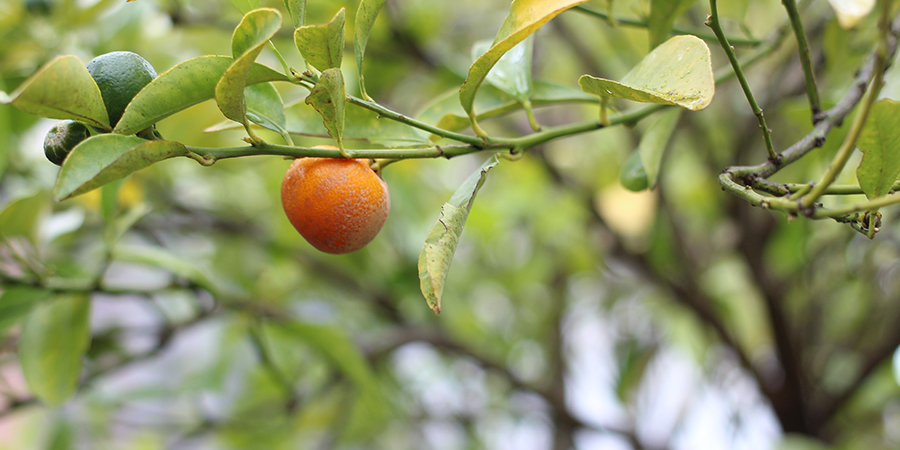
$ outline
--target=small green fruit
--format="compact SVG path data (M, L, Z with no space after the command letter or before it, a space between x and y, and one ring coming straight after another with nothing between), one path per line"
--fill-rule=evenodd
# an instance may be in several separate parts
M136 53L124 51L105 53L93 59L85 67L98 85L109 116L110 126L115 127L127 106L139 91L158 75L150 63Z
M45 154L48 160L57 165L62 165L64 160L71 150L81 142L90 137L90 131L87 125L80 122L69 120L65 120L54 125L46 135L43 146Z
M629 157L621 171L620 178L621 184L627 189L634 192L643 191L649 187L649 181L646 173L641 161L639 151L634 151Z

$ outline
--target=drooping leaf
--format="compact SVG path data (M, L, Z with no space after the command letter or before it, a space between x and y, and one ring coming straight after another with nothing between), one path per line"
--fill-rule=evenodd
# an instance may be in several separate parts
M291 18L294 29L304 25L305 21L307 0L284 0L285 6Z
M77 120L105 130L110 130L109 118L98 87L82 62L72 55L65 55L52 59L26 80L11 94L0 91L0 103L10 104L26 112L47 118Z
M128 106L116 126L115 133L124 134L134 134L146 128L162 119L201 102L215 98L216 85L234 60L229 56L201 56L183 62L162 73L139 92ZM253 63L245 81L246 86L271 81L288 81L286 76L260 64Z
M343 148L342 143L345 119L346 92L342 72L336 67L322 72L318 82L307 97L305 103L312 106L322 116L324 125L331 137L335 139L339 147Z
M654 48L666 41L670 34L675 20L683 14L694 4L696 0L651 0L650 11L647 28L650 36L650 49Z
M39 192L33 195L17 199L9 203L0 214L0 238L8 239L17 236L22 236L28 239L31 243L36 244L41 223L50 211L51 207L48 196L45 192Z
M25 319L18 347L18 353L21 367L29 388L36 397L49 405L60 405L73 395L77 387L82 367L82 360L90 345L90 301L88 295L78 294L60 294L54 299L35 306Z
M416 116L420 120L453 131L458 131L466 128L470 125L470 121L458 101L458 92L453 90L436 99ZM538 81L534 81L531 102L533 106L538 106L563 103L598 103L597 97L579 90L562 85ZM477 119L499 116L522 108L522 104L511 95L491 85L483 85L475 100L474 109L478 111Z
M329 23L321 25L307 25L296 29L294 35L295 44L305 60L321 72L331 68L340 68L343 55L345 28L345 9L342 7Z
M877 0L828 0L834 11L841 29L851 29L873 10Z
M361 0L359 4L355 19L354 36L354 47L359 79L359 86L361 97L366 100L372 101L365 88L363 64L364 56L368 40L375 21L385 1L386 0Z
M12 286L7 288L0 296L0 333L12 325L16 323L29 312L38 303L48 300L54 296L52 292L45 289L28 286Z
M504 54L510 50L558 14L588 0L513 0L510 9L509 13L497 34L491 48L477 59L470 68L466 80L460 89L459 95L460 103L472 123L473 128L478 135L485 136L484 132L477 124L476 115L473 109L474 101L477 92L488 73Z
M187 155L187 151L183 144L172 141L149 141L133 136L113 134L103 134L87 139L74 148L65 161L59 173L54 190L54 198L59 201L87 192L108 183L122 178L131 173L171 157Z
M444 285L453 257L467 218L477 193L486 180L487 173L500 162L494 154L474 173L461 185L448 202L443 205L440 216L426 238L425 244L419 256L418 267L420 282L420 288L430 309L439 315L441 309L441 302Z
M247 117L253 122L280 133L285 132L287 125L283 102L281 96L271 83L262 83L255 85L246 87L244 92L247 108Z
M218 107L226 117L240 123L244 123L246 119L246 105L244 99L244 89L247 84L251 68L268 41L280 30L282 22L281 14L277 10L269 8L260 8L247 13L235 29L232 38L232 49L234 60L224 73L215 88L215 96Z
M598 96L620 98L639 102L677 105L692 111L702 110L711 103L715 89L714 79L711 67L709 48L701 38L690 35L672 37L649 54L619 82L585 75L580 78L579 83L584 91Z
M651 121L642 135L638 149L642 165L646 174L649 188L653 189L657 184L660 168L665 150L667 147L683 110L675 108L671 108L660 113Z
M900 175L900 103L887 99L882 99L873 105L868 117L857 142L857 146L863 153L863 157L857 169L857 178L863 191L870 200L888 194Z

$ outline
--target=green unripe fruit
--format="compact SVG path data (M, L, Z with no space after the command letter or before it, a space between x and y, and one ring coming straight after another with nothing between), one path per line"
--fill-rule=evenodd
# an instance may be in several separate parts
M114 127L121 118L126 107L140 90L156 77L157 73L150 63L140 56L132 52L119 51L100 55L89 62L86 67L98 86L109 116L110 125Z
M639 151L634 151L629 157L621 171L620 176L620 182L628 190L635 192L643 191L649 187L649 181L641 160Z
M69 120L65 120L54 125L46 135L43 146L45 154L48 160L57 165L61 165L66 157L73 148L90 136L90 131L87 125L80 122Z

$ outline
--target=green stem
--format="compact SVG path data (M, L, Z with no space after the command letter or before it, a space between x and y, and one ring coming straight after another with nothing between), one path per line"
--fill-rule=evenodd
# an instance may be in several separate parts
M273 144L266 142L258 146L249 146L218 148L196 147L187 147L189 155L194 154L192 158L205 165L209 165L217 160L249 156L266 155L275 155L295 158L306 157L316 157L339 158L343 157L339 149L300 147ZM476 146L466 145L448 145L406 149L346 149L347 155L352 158L379 159L415 159L444 157L449 158L477 152L484 150L483 145ZM512 146L499 144L492 147L496 149L512 148Z
M628 113L620 114L609 119L607 125L600 121L590 121L548 128L540 132L516 138L498 139L493 139L489 140L490 143L495 144L505 143L513 146L517 151L523 151L555 139L592 131L614 125L630 123L636 122L658 111L667 107L669 105L652 104Z
M813 123L817 122L820 114L822 110L813 69L812 67L809 49L802 22L798 10L797 6L794 0L782 0L789 17L797 42L801 65L804 73L806 85L807 95L812 113Z
M621 18L613 17L608 14L579 5L572 9L604 20L614 26L619 24L632 27L643 28L648 28L648 21L644 19ZM673 27L671 31L675 34L690 34L705 40L717 40L716 36L701 31L684 29L685 28ZM761 40L733 37L729 39L734 45L752 46L756 46L765 42Z
M293 76L293 74L290 67L283 56L272 41L270 39L268 42L269 46L273 52L276 56L283 68L283 70L286 76L291 77Z
M733 68L753 112L756 116L763 133L769 160L777 160L778 156L775 152L771 137L771 133L768 127L762 110L759 106L754 97L732 47L724 33L719 22L716 0L709 0L711 13L707 23L716 35Z
M431 133L446 138L478 147L482 147L486 144L483 139L479 137L453 132L422 122L391 110L373 101L369 101L353 96L348 96L349 102L370 110L377 113L382 117L397 121Z

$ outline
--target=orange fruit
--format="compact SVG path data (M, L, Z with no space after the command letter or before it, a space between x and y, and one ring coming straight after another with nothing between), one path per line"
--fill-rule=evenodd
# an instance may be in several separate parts
M390 207L389 189L383 179L371 168L368 160L358 159L306 157L295 160L285 174L281 189L282 204L287 217L300 234L314 247L323 252L333 254L344 254L359 250L373 240L385 223Z

